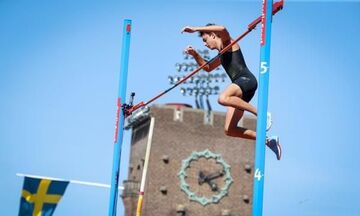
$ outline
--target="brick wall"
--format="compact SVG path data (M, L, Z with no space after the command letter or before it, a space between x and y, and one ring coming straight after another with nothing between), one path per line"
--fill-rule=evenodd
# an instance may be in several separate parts
M251 215L252 187L253 187L252 178L253 174L255 142L239 138L228 137L224 133L224 126L225 113L213 112L210 116L206 116L206 111L189 108L180 108L172 106L165 106L157 105L150 108L151 115L155 120L147 178L143 208L143 216L155 216L182 215L176 211L185 210L185 215L198 216L227 215L238 216ZM216 204L212 203L204 206L197 202L189 200L188 196L181 190L178 174L180 170L182 161L190 157L193 152L200 152L206 149L216 154L220 154L224 161L231 166L230 172L234 182L230 186L228 195L224 197ZM128 179L140 182L143 168L150 121L146 121L133 128L131 153ZM187 171L186 183L190 185L190 189L199 196L210 197L217 192L212 192L208 184L199 185L198 170L206 172L220 170L222 166L213 159L202 158L191 163ZM256 122L254 117L245 116L238 126L255 129ZM220 189L224 183L221 177L213 180ZM126 215L135 215L136 207L131 213Z

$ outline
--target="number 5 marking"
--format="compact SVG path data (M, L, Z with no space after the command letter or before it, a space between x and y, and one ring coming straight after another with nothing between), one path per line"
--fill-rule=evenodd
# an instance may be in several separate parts
M260 74L264 74L268 72L268 68L267 64L269 63L262 61L261 63L261 67L260 65L261 69Z

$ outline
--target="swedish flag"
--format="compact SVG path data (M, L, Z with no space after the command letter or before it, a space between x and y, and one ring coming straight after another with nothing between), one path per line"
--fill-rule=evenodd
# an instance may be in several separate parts
M64 193L69 182L67 181L61 181L44 179L25 177L23 187L22 194L20 202L19 216L51 216L53 213L57 205Z

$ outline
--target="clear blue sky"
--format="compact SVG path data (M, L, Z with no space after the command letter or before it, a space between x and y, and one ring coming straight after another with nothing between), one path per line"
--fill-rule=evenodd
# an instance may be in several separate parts
M174 64L182 59L182 49L190 43L197 48L203 48L202 43L196 35L179 33L183 25L201 25L211 22L226 25L234 38L242 33L253 19L260 15L261 1L238 1L234 0L216 1L187 0L181 1L88 1L0 0L0 168L1 174L0 197L0 215L17 215L23 179L14 175L19 172L110 184L112 163L114 130L123 20L129 17L133 22L128 83L128 92L136 91L136 102L149 99L168 87L167 76L175 74ZM358 41L360 33L360 2L293 1L285 3L285 8L274 18L272 36L269 108L273 114L274 122L272 133L279 134L283 147L283 159L279 162L267 151L264 203L264 215L298 216L337 215L355 216L360 214L359 198L360 188L359 184L360 144L357 136L360 131L359 72L360 48ZM109 190L70 184L54 215L106 215L108 210ZM259 28L240 42L249 67L257 77L259 68ZM179 102L193 104L193 97L183 97L177 88L155 103ZM126 132L123 155L123 166L128 160L129 132ZM212 104L217 111L225 111L212 97ZM122 203L120 199L118 211L122 211ZM256 96L251 102L256 105Z

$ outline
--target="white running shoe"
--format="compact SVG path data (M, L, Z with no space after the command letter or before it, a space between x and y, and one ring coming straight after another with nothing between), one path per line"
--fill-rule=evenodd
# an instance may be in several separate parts
M277 160L280 160L281 158L281 147L279 141L279 137L277 136L272 136L268 138L268 142L265 144L276 154Z
M267 120L266 127L266 131L269 131L272 125L272 116L270 112L267 112Z

